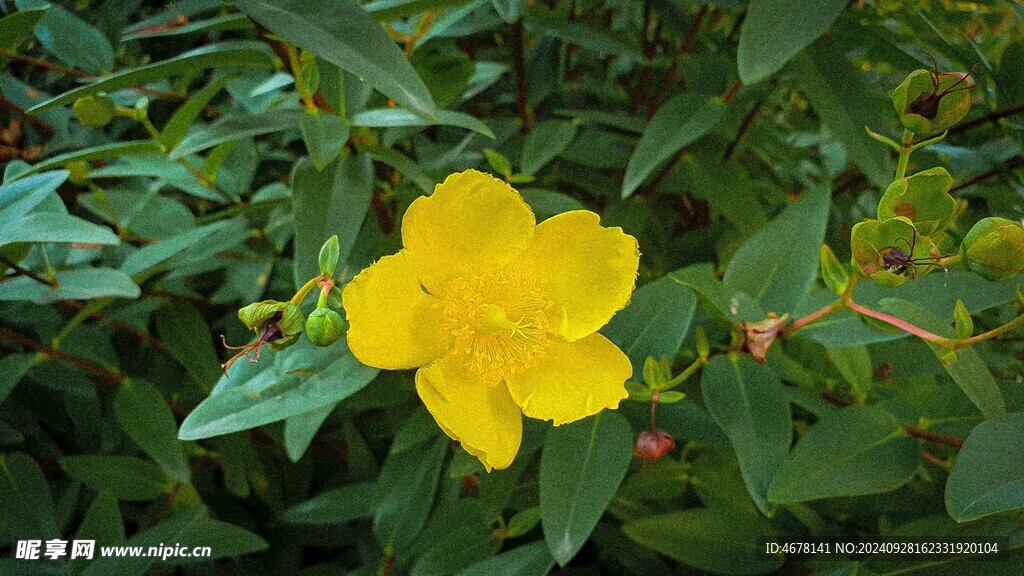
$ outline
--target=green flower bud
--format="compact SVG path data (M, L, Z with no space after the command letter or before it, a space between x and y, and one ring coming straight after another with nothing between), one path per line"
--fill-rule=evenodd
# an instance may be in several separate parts
M920 235L929 236L942 231L950 225L957 211L957 204L954 198L948 194L953 184L953 179L946 169L937 167L894 181L886 190L878 205L878 220L886 220L899 216L905 217L911 221Z
M840 263L832 250L827 244L823 244L820 253L820 258L821 274L828 289L836 295L841 295L845 292L849 282L849 275Z
M90 170L90 166L86 161L78 160L69 163L64 167L70 172L68 179L72 184L83 185L87 182Z
M930 239L917 233L911 221L904 217L898 216L884 221L866 220L855 225L851 234L852 263L854 267L883 287L894 287L906 282L909 278L922 276L938 267L931 263L938 257L937 249Z
M340 315L335 311L328 308L320 308L313 311L306 320L306 335L312 343L318 346L328 346L338 340L344 334L344 323Z
M302 332L305 323L303 315L300 309L291 303L268 300L260 302L253 303L239 310L238 315L240 320L249 328L258 331L264 328L268 321L273 320L273 323L284 337L296 335Z
M962 247L965 260L971 270L989 280L996 281L1007 280L1024 271L1024 228L1020 223L997 217L991 217L979 220L964 238Z
M100 128L110 123L116 114L116 106L112 99L104 93L100 93L79 98L74 104L73 109L74 113L84 127Z
M967 73L934 73L928 70L920 69L911 73L893 92L892 101L903 125L913 132L923 134L945 131L964 118L970 108L971 98L969 91L971 83Z

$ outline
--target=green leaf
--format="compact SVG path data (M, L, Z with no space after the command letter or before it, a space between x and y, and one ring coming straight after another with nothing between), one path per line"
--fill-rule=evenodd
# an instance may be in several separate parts
M723 284L717 277L713 265L709 263L690 265L669 274L677 282L693 290L708 310L719 319L728 323L734 323L743 321L756 322L765 319L765 314L761 306L746 293L732 289Z
M408 110L397 108L382 108L363 111L353 116L351 120L351 125L376 128L422 126L433 126L438 125L459 127L476 132L492 139L496 138L493 132L484 122L464 113L446 110L438 110L431 119L426 119L416 115Z
M140 281L146 277L162 264L180 254L188 248L216 233L221 232L233 225L226 221L199 227L145 246L132 253L121 265L120 270L125 273Z
M26 353L23 354L15 353L0 358L0 404L2 404L28 371L36 362L35 355Z
M621 193L623 199L631 196L659 165L668 160L681 149L704 136L720 121L727 107L719 98L691 92L685 92L675 96L663 104L648 124L639 142L628 163Z
M789 452L792 436L790 405L783 384L771 369L754 361L749 355L731 354L714 356L705 367L701 380L701 388L705 404L712 417L729 438L737 457L747 490L762 513L770 517L776 510L767 497L770 483Z
M674 358L688 333L698 300L693 292L667 276L643 286L635 291L627 308L616 314L603 330L604 334L622 349L631 360L635 374L641 373L648 355L657 359L663 357Z
M311 114L307 112L303 117L299 126L310 157L317 169L321 171L340 154L349 137L349 128L341 119L333 115L319 112Z
M63 170L58 170L33 175L15 180L0 187L0 224L6 225L27 214L34 208L55 192L58 187L66 181L69 173Z
M254 24L245 14L229 13L206 19L190 22L184 25L152 30L145 30L146 26L137 30L135 25L124 31L121 41L126 42L133 40L172 36L178 36L203 32L216 32L232 30L242 30L252 28Z
M45 15L47 9L30 9L12 13L0 19L0 48L13 52L17 50L25 41L32 37L33 31ZM6 57L0 55L0 67L8 61Z
M66 456L60 459L60 466L68 475L82 482L97 491L110 490L121 500L130 501L150 501L164 496L172 483L159 466L147 460L128 456L84 456Z
M784 564L784 558L779 554L769 554L765 552L765 542L776 542L776 534L772 525L759 517L727 509L697 508L672 513L647 516L624 525L623 530L629 538L668 557L698 569L720 574L772 574Z
M520 168L523 173L531 175L535 174L567 148L577 134L577 127L576 123L550 120L537 124L526 137L524 142L520 160Z
M17 277L9 281L0 283L0 301L33 301L40 304L55 302L61 300L85 300L108 297L117 297L133 299L140 297L140 289L129 276L119 270L97 267L63 271L56 273L57 288L53 288L27 277Z
M522 197L536 214L548 216L574 210L579 210L586 209L584 205L576 199L561 192L539 188L527 188L520 190Z
M376 504L375 499L376 484L372 482L363 482L344 486L323 492L312 498L285 510L280 516L281 521L293 524L326 525L341 524L359 519L372 517Z
M264 550L268 547L267 542L255 534L237 526L206 517L201 510L188 510L136 534L125 542L125 546L138 547L145 551L151 547L174 546L186 547L190 550L196 547L210 547L211 556L186 557L171 556L161 562L170 566L199 562L209 563L219 558L245 555ZM99 556L83 571L83 576L104 576L115 574L122 576L142 576L155 564L162 561L161 557L144 554L140 556Z
M515 548L473 565L458 572L456 576L545 576L552 570L554 563L544 541L538 541Z
M825 498L867 495L891 491L907 483L915 474L920 464L920 446L918 441L906 435L899 420L882 408L870 407L849 407L828 415L818 422L797 444L776 475L769 490L769 500L777 503L800 502Z
M605 411L593 417L555 428L548 433L542 453L540 469L540 504L544 535L552 557L563 567L572 559L588 539L622 481L632 457L633 433L626 419L619 412Z
M963 301L958 299L954 311L954 319L955 331L957 339L966 340L972 336L974 328L973 320Z
M178 108L164 126L160 136L161 143L169 149L173 150L181 143L188 130L195 122L209 103L224 87L230 81L235 78L236 73L225 73L202 89L194 94Z
M436 426L425 411L420 411L418 417L410 418L399 432L383 465L377 483L376 499L378 503L373 520L373 533L383 546L401 550L405 548L413 541L423 528L433 505L450 441L439 434ZM416 441L405 444L399 441L403 434L425 425L427 431L425 436L417 435Z
M502 19L508 24L513 24L521 18L525 10L525 0L491 0L494 8Z
M982 422L970 433L959 453L946 484L945 497L946 508L950 516L959 522L969 521L1000 512L1024 507L1024 444L1021 440L1021 431L1024 427L1024 412L1017 412Z
M884 126L889 122L880 115L879 107L866 90L861 73L853 67L846 55L832 44L824 39L809 47L794 60L794 65L800 85L815 111L829 130L842 145L848 155L873 184L884 188L890 184L894 170L888 149L871 139L864 130L865 126Z
M791 59L825 32L839 16L847 4L846 0L751 0L740 32L737 57L739 75L744 84L753 84L767 78L779 70Z
M39 466L33 458L21 452L0 455L0 497L4 504L0 509L0 518L10 534L18 539L46 539L55 538L59 536L53 499L47 482Z
M0 230L0 246L17 242L87 243L106 245L115 245L120 243L119 238L109 229L71 215L52 212L34 212L5 225L3 230Z
M256 427L334 404L360 390L379 372L363 365L355 359L342 343L325 348L309 346L303 341L303 345L295 345L278 354L263 350L263 362L273 363L246 379L244 374L238 374L229 382L224 377L211 395L192 411L182 424L177 436L184 440L202 439Z
M19 179L38 173L59 168L63 168L71 162L97 160L106 160L128 156L143 155L162 155L160 144L151 140L142 140L140 141L123 141L100 145L54 156L38 163L18 175Z
M373 167L369 157L365 154L347 155L320 171L309 161L304 159L296 163L292 173L293 206L295 221L295 240L294 281L299 287L308 279L321 273L318 261L319 251L327 240L334 236L338 237L338 262L345 266L369 209L373 191Z
M366 11L355 0L236 0L235 5L253 19L293 45L313 53L327 61L359 77L388 97L413 110L416 114L429 118L438 112L428 89L396 45Z
M318 258L318 263L321 274L325 275L329 277L333 276L338 263L340 253L339 244L339 240L337 235L332 235L322 246Z
M298 462L305 453L323 423L334 410L336 405L328 405L308 412L291 416L285 420L284 442L286 452L292 462ZM309 333L310 329L307 327L305 332Z
M638 43L632 38L623 36L611 31L607 27L603 27L578 20L569 20L563 12L541 10L532 10L526 13L525 22L528 30L579 46L585 50L592 51L598 54L616 56L632 62L646 63L647 59L643 54Z
M274 69L274 60L266 46L255 42L232 41L200 47L169 59L135 68L124 70L102 78L93 83L76 88L29 108L28 113L37 113L71 103L84 96L104 92L113 92L119 89L142 85L174 75L191 73L209 68L255 67Z
M180 483L190 482L190 469L182 444L176 437L177 423L162 394L151 384L143 380L134 379L127 382L114 399L113 404L114 412L121 426L132 440L160 465L169 476Z
M277 108L254 114L235 115L222 118L209 126L193 129L170 154L171 159L176 159L211 148L223 143L266 134L297 128L307 115L305 111L299 108Z
M124 523L122 519L117 499L111 490L101 490L90 505L75 535L76 540L95 540L97 547L118 545L124 542L125 538ZM83 556L70 561L70 573L74 575L80 574L84 568L91 560Z
M952 364L942 363L945 370L986 418L994 418L1006 414L1006 405L999 387L980 354L972 346L956 350L956 362ZM923 307L911 302L894 299L884 299L879 303L883 309L912 324L946 338L955 338L955 332L948 323L939 318ZM926 343L941 361L943 351L936 344Z
M829 358L846 381L852 388L855 394L862 398L866 398L874 380L873 366L868 348L864 346L826 346Z
M48 51L62 61L71 66L93 74L103 74L111 70L113 65L114 51L109 41L100 30L65 9L51 4L41 22L35 28L35 36ZM29 2L18 2L22 6Z
M794 312L809 293L817 277L820 251L826 228L831 201L826 189L816 188L809 191L799 200L749 238L730 260L723 279L725 287L748 293L767 311L779 313Z

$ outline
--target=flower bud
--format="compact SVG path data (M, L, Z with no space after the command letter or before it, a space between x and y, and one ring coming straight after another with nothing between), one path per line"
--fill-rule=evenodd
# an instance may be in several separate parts
M86 161L79 160L70 162L64 167L69 171L68 181L77 185L84 185L88 179L90 171L90 166Z
M971 83L967 73L934 73L928 70L920 69L911 73L893 92L892 101L903 125L912 132L923 134L945 131L964 118L970 109L971 101L969 90Z
M666 432L659 430L643 431L636 439L633 452L635 457L651 461L657 460L675 448L675 441L673 437Z
M110 123L116 114L116 106L112 99L105 93L99 93L94 95L85 96L76 100L73 106L73 111L83 126L95 128L100 128Z
M306 320L306 335L312 343L318 346L328 346L338 340L344 334L344 323L340 315L335 311L328 308L320 308L313 311Z
M238 315L240 320L249 328L258 331L264 328L268 321L272 321L279 331L282 337L288 337L302 333L305 322L301 310L296 306L290 303L270 300L253 303L239 310Z
M971 270L989 280L996 281L1007 280L1024 271L1024 228L1020 223L997 217L988 217L975 224L963 240L963 253L967 264Z
M758 363L764 364L769 349L788 319L788 314L779 315L769 312L764 320L757 322L741 322L740 327L744 332L744 347Z
M953 184L953 178L944 168L938 167L917 173L909 177L896 180L887 188L878 206L878 220L886 220L899 216L905 217L911 221L920 235L928 236L944 230L952 221L957 211L957 202L948 194Z

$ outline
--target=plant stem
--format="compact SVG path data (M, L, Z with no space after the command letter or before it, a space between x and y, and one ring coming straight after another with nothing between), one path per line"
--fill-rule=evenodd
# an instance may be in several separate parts
M908 435L914 437L939 443L958 448L962 447L964 443L964 439L954 436L946 434L931 432L916 426L907 426L903 429Z
M924 340L941 346L945 346L953 343L953 340L940 336L903 320L897 317L867 308L849 299L846 303L850 310L886 323Z
M908 165L913 143L914 133L908 129L904 129L900 152L894 181L904 179Z
M122 374L85 360L72 356L61 351L45 345L5 328L0 328L0 339L17 344L53 359L60 360L77 367L90 374L112 383L122 384L127 378Z
M289 302L297 307L302 303L313 288L317 286L318 282L325 278L322 276L317 276L307 281L296 293Z
M1024 325L1024 313L1008 323L986 332L958 342L954 345L954 348L960 348L968 346L997 337L1005 333L1013 330Z
M808 325L845 308L845 306L842 300L838 300L813 312L792 322L782 329L784 333L794 332Z

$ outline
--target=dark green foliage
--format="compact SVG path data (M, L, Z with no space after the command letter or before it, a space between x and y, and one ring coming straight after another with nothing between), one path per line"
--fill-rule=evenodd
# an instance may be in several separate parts
M752 574L1019 574L1024 562L1024 402L1021 340L1024 192L1024 10L1014 2L782 0L87 0L7 0L0 9L0 574L474 576ZM519 455L509 468L490 472L448 438L418 400L412 371L383 371L360 364L346 344L340 289L367 265L399 250L405 209L450 174L470 168L488 171L516 186L539 219L582 208L637 238L643 258L632 302L601 331L630 358L634 372L621 408L560 427L527 419ZM210 546L210 558L14 559L18 540L93 539L100 546ZM1000 552L982 562L963 552L940 556L838 553L835 542L996 542ZM832 543L831 555L766 549L785 542ZM638 433L660 442L633 452Z

